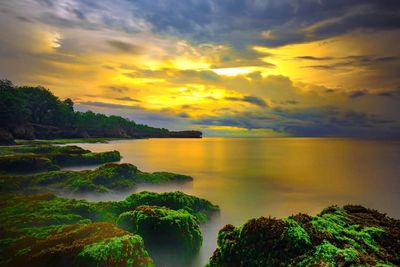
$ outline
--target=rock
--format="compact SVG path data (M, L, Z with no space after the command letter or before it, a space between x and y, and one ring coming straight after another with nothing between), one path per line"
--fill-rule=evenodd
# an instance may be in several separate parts
M208 266L302 266L374 266L379 265L398 266L400 262L400 220L393 219L376 211L359 206L346 206L342 208L334 206L326 209L314 217L302 214L296 215L285 219L265 218L252 219L239 228L228 224L220 231L218 237L218 247L211 259Z
M23 266L28 259L31 266L136 266L154 266L154 265L145 248L142 238L137 235L130 234L120 229L109 223L92 223L90 224L74 224L63 227L56 231L50 232L48 236L42 237L27 236L19 239L14 242L7 247L5 252L9 255L13 255L5 265L8 266Z
M119 161L121 158L119 151L113 151L94 153L76 146L64 146L64 147L45 145L40 145L36 146L20 146L0 148L0 161L0 171L14 173L39 172L59 169L59 166L76 166L100 164Z
M118 226L132 233L136 233L142 236L146 241L146 246L148 246L150 250L155 247L167 247L174 251L183 255L195 255L199 250L202 243L202 237L199 225L196 218L185 210L174 210L162 207L144 205L135 208L135 210L126 212L119 215L117 222Z
M36 138L34 128L29 124L19 124L11 127L11 131L15 139L21 139L32 140Z
M0 128L0 145L11 145L15 144L13 135L7 130L3 128Z
M46 171L57 170L60 168L52 162L49 158L35 155L15 155L13 156L0 156L0 172L21 173L37 172Z
M201 138L202 136L202 132L198 131L170 131L168 137L177 138Z
M196 217L199 212L208 212L216 207L205 200L179 193L166 193L160 194L143 192L134 194L122 201L92 202L67 198L62 198L50 193L42 194L0 194L0 252L0 266L22 266L28 262L33 266L154 266L144 246L142 239L139 235L128 232L119 228L114 225L121 214L137 210L137 214L147 213L146 208L140 206L146 201L159 203L161 207L151 207L151 215L146 215L145 219L151 226L153 220L160 219L162 223L153 230L143 228L141 217L137 220L143 231L148 230L149 238L158 234L157 230L163 231L172 241L180 240L185 248L197 250L201 239ZM182 202L173 201L178 196L182 196ZM185 210L173 210L173 207L185 207ZM181 253L177 258L187 256ZM148 241L144 239L147 246ZM182 234L191 234L187 236Z

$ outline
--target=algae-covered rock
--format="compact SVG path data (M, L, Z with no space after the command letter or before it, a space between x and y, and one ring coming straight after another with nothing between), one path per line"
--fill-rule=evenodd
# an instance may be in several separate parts
M175 251L182 253L185 255L196 254L201 247L202 239L200 227L196 218L185 210L173 210L169 208L143 205L138 207L132 211L125 212L119 215L117 222L117 225L130 232L138 234L146 240L146 245L150 248L163 246L168 247Z
M14 155L12 156L0 156L0 172L23 173L43 171L58 170L59 166L55 165L49 158L43 156L33 155Z
M107 163L93 170L75 171L63 171L63 170L44 172L26 176L0 176L0 192L67 192L71 193L92 192L107 192L115 190L130 190L140 183L158 183L179 181L177 182L192 181L191 177L172 173L160 172L154 174L141 172L133 164L119 164Z
M154 265L145 248L142 238L137 235L130 234L109 223L101 222L100 223L78 224L73 224L57 229L50 231L47 236L40 237L30 236L22 236L16 240L3 251L8 255L12 256L0 263L5 266L22 266L27 262L33 266L138 266L154 266Z
M115 162L121 159L120 153L117 151L111 151L94 153L76 146L65 146L63 147L47 145L39 145L35 146L22 146L0 147L0 172L18 173L37 172L59 169L59 167L101 164L109 162Z
M15 144L14 138L11 133L7 130L3 128L0 128L0 145L11 145Z
M219 211L219 207L213 204L208 200L188 195L180 191L163 193L157 193L144 191L137 194L132 194L125 199L124 201L120 202L120 208L126 211L130 211L136 207L142 205L167 207L174 210L178 210L182 209L185 210L196 217L200 222L206 222L211 215Z
M116 223L123 213L137 210L138 215L144 212L143 208L137 208L147 202L159 203L160 207L152 207L155 216L149 218L155 219L157 216L165 222L158 227L148 229L144 238L145 244L161 231L175 240L186 242L185 247L196 250L201 237L196 217L206 219L208 215L219 208L205 200L178 192L159 194L155 193L143 192L132 195L121 201L93 202L82 200L62 198L50 193L29 195L17 194L0 194L0 265L11 266L19 266L28 259L35 266L133 266L153 266L139 236L116 227ZM124 251L124 255L120 253L114 255L113 251L120 248ZM183 201L178 204L176 198L180 196ZM182 237L183 232L193 235ZM181 222L172 222L170 217ZM169 229L168 223L172 224Z
M208 266L322 266L375 266L379 265L396 266L400 265L400 220L392 219L381 213L359 206L348 205L342 208L334 206L326 209L318 215L314 217L302 214L292 216L286 219L265 218L253 219L238 228L228 224L218 233L218 247L211 259Z

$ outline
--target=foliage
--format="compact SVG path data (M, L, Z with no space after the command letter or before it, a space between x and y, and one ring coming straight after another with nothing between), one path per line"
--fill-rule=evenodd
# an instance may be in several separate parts
M12 128L16 125L22 125L27 123L48 125L62 127L73 127L78 129L87 131L91 137L142 137L161 136L169 133L168 129L160 128L156 128L136 123L118 116L108 116L101 114L97 114L91 111L83 112L74 112L74 102L70 99L66 99L62 101L51 93L48 89L42 87L16 86L7 80L0 80L0 125L5 128Z

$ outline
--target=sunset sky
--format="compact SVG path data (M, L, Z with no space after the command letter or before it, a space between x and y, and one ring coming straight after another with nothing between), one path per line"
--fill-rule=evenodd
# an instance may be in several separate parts
M140 123L177 130L197 129L210 136L333 136L400 137L400 0L394 0L147 0L0 0L0 78L10 80L19 85L42 85L61 98L73 98L76 110L91 110L102 113L120 115Z

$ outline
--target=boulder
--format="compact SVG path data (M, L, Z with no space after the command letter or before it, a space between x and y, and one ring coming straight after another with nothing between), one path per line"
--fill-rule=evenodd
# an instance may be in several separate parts
M0 145L10 145L15 144L13 135L7 130L3 128L0 128Z

